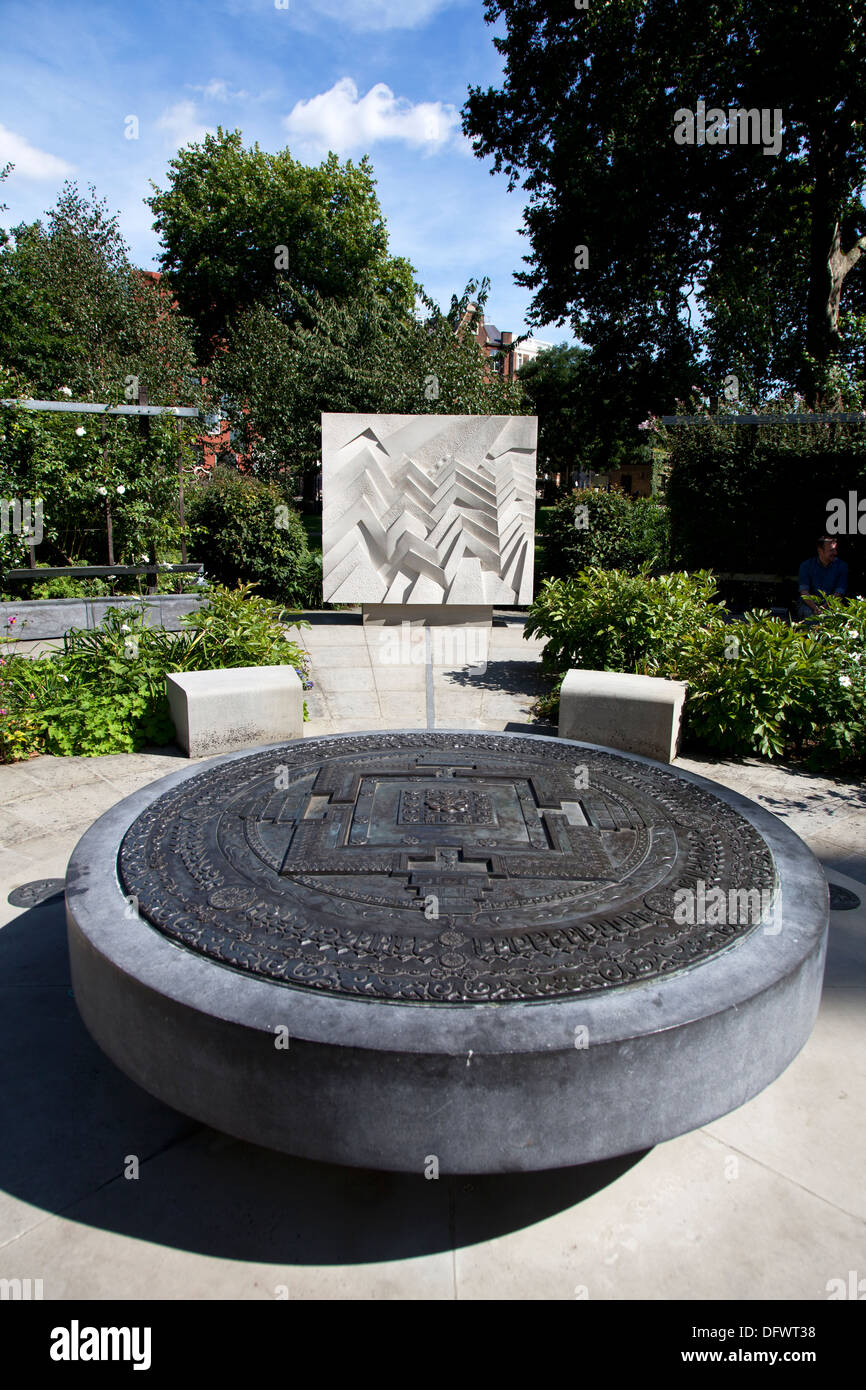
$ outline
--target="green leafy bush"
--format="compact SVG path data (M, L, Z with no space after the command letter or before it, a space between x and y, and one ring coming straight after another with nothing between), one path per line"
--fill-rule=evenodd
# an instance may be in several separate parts
M816 736L819 696L827 686L830 670L819 638L759 610L720 630L686 634L679 650L670 650L658 660L653 673L689 682L685 716L685 735L707 750L723 754L742 755L756 753L769 759L802 749L804 742Z
M548 581L533 604L526 627L527 635L548 636L543 663L557 677L554 689L539 702L540 713L554 716L562 677L570 667L643 673L689 682L683 735L692 745L728 756L804 756L814 767L828 770L866 764L866 600L829 599L819 621L790 625L763 611L748 612L741 621L727 622L709 573L676 574L655 578L592 569L569 581Z
M814 720L816 728L815 742L809 756L812 765L830 770L837 767L866 765L866 630L866 600L859 597L849 600L833 597L826 598L820 618L816 623L801 625L811 629L820 644L828 668L826 685L816 695Z
M208 482L199 484L189 495L189 514L195 528L192 559L204 562L207 574L223 585L254 583L265 597L293 605L308 606L321 590L320 560L308 549L305 529L286 489L275 482L264 482L220 466Z
M23 584L18 585L20 592L15 595L15 599L53 599L102 597L111 594L113 586L105 580L98 578L82 579L64 575L49 579L28 584L26 588ZM84 560L75 563L84 564Z
M178 670L198 670L253 665L292 665L305 684L309 684L307 654L294 642L287 638L282 624L286 613L282 606L252 592L252 585L242 585L233 590L218 586L210 591L207 603L185 618L182 651L174 653ZM308 627L305 622L295 626Z
M292 664L308 689L310 685L306 652L284 634L282 607L255 595L247 585L233 592L218 588L210 592L207 606L186 617L182 632L173 633L146 625L144 609L110 609L97 631L75 630L66 635L63 652L37 659L14 654L2 658L0 677L0 760L10 761L40 752L61 755L95 755L136 751L147 744L165 745L175 738L165 693L165 676L171 672L241 666Z
M142 434L137 421L123 416L102 419L89 415L31 412L11 406L0 407L0 497L43 502L43 538L35 553L40 563L55 566L78 563L108 564L106 502L110 500L115 563L135 566L145 555L158 560L177 550L181 536L178 507L178 450L180 446L187 487L192 482L193 444L188 432L179 445L174 420L166 416L152 418L147 436ZM11 533L0 536L0 569L26 567L29 561L25 537ZM0 399L30 394L20 380L0 366Z
M546 670L563 672L573 666L599 670L642 671L668 651L676 649L687 633L720 626L724 624L723 608L714 601L715 583L709 573L673 574L654 579L646 574L631 575L593 567L580 572L574 579L546 581L530 609L525 629L526 635L548 637L543 659Z
M548 512L543 527L543 577L568 578L587 568L594 567L634 574L639 572L658 573L668 567L670 552L670 527L667 508L654 498L632 498L618 489L607 491L583 489L572 492L558 501Z

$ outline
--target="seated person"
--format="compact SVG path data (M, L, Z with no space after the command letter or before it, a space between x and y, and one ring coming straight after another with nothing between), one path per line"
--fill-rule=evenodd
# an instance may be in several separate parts
M848 580L848 565L838 557L838 538L825 532L817 540L817 554L804 561L799 568L799 599L797 615L798 619L814 619L820 612L824 595L846 596Z

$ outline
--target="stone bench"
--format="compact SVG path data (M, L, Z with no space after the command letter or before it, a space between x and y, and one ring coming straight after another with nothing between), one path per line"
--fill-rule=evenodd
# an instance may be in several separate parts
M166 679L166 690L178 743L190 757L206 756L303 737L303 686L293 667L283 665L219 669L170 674Z
M682 711L688 684L684 682L627 673L573 669L568 671L562 683L559 712L558 737L602 745L669 763L676 756Z

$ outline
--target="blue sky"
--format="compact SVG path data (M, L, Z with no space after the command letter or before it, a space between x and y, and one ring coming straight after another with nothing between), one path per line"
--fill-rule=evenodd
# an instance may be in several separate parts
M460 131L460 113L469 84L498 84L502 62L492 43L495 29L484 23L482 0L287 0L161 0L109 0L5 0L0 81L0 165L11 159L17 167L2 187L4 226L41 216L54 202L65 178L75 179L83 191L91 182L116 212L136 264L155 266L159 247L144 200L151 180L164 187L167 163L179 147L222 124L272 152L288 145L295 157L317 164L331 148L342 158L371 155L393 252L409 258L428 292L445 306L470 278L488 274L492 284L487 314L501 328L523 333L530 295L512 281L528 248L520 232L524 202L522 192L507 193L504 175L490 176L488 161L477 160ZM535 330L549 341L571 341L567 327ZM131 115L138 118L138 139L126 135Z

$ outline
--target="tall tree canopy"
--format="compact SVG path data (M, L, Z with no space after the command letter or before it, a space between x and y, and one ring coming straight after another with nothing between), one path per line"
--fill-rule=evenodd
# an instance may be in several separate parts
M487 22L504 21L506 34L493 40L506 62L502 88L470 88L463 129L475 139L475 150L530 194L525 219L532 254L517 281L533 290L533 323L570 320L610 382L613 403L621 380L624 406L634 415L686 394L696 361L705 355L708 381L735 372L754 393L778 382L802 387L814 402L827 390L828 372L852 350L841 329L854 333L864 300L863 275L856 267L866 244L866 214L860 196L866 177L865 0L824 0L820 6L800 0L592 0L581 10L570 0L486 0ZM683 112L694 112L690 144ZM759 121L730 114L755 110Z
M117 219L91 188L89 197L82 196L74 184L67 183L44 222L22 223L0 238L0 361L20 374L36 394L51 397L64 385L76 395L111 401L135 398L135 380L147 390L151 403L185 404L194 392L194 361L187 325L174 308L169 294L131 265Z
M352 296L361 278L381 297L412 305L412 268L407 261L388 255L386 227L375 190L372 167L366 155L357 166L332 154L316 168L294 161L288 149L269 155L256 144L246 150L241 132L220 130L185 148L171 161L168 187L148 199L163 246L161 266L168 275L181 308L196 324L202 360L208 360L239 317L256 305L264 305L287 324L297 312L297 293L340 299Z
M530 410L539 417L539 463L546 471L559 472L568 479L573 468L601 472L650 458L645 438L637 435L627 419L615 413L606 392L608 384L600 374L591 352L585 348L561 345L540 353L520 370L518 380Z
M230 417L238 434L249 442L254 469L261 476L277 477L289 471L308 478L319 467L322 412L505 414L525 411L521 388L491 373L473 333L486 300L488 285L471 282L445 313L420 291L422 313L408 313L401 303L383 297L362 279L353 296L339 301L296 291L297 312L291 323L284 323L266 305L258 304L237 320L229 336L229 350L214 362L215 387L230 401Z

